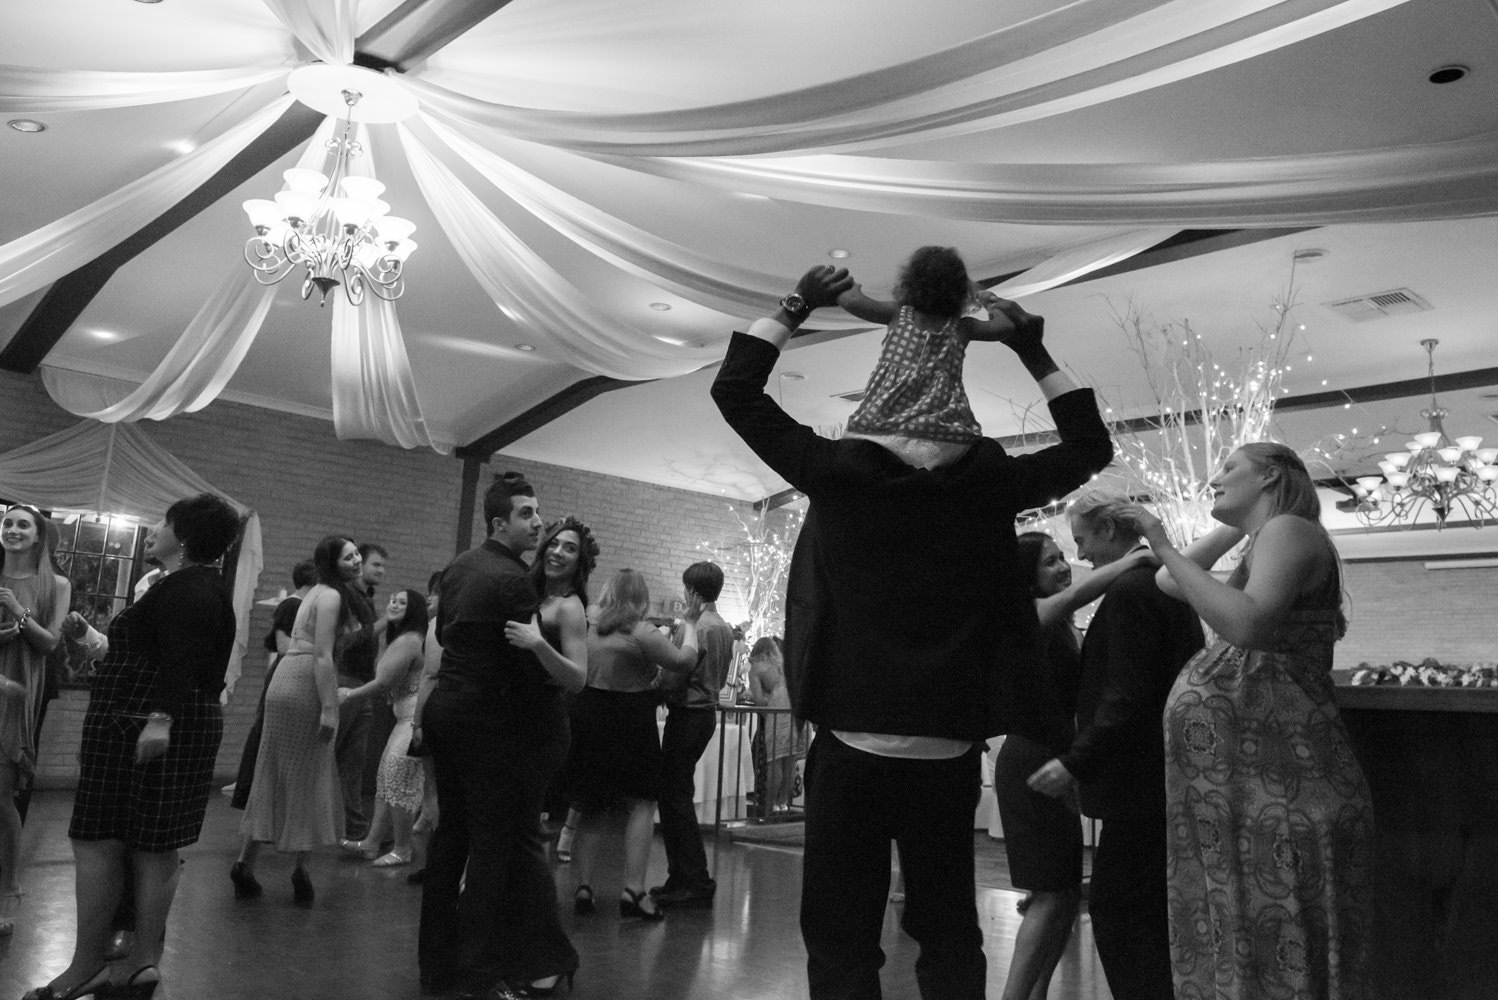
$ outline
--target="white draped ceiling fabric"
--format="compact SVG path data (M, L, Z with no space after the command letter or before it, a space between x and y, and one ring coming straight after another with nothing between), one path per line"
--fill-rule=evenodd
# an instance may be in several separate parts
M772 305L784 279L716 260L610 215L517 164L541 152L745 194L862 211L1017 224L1107 224L1132 230L1058 255L1000 288L1009 295L1032 294L1139 252L1180 227L1264 227L1467 217L1498 212L1498 133L1423 146L1190 163L953 163L901 157L902 146L1018 125L1113 101L1270 53L1406 3L1396 0L1076 0L1025 21L893 66L745 101L646 113L591 113L510 106L494 99L505 90L502 72L426 70L390 77L416 97L421 111L397 131L400 148L445 234L494 305L527 327L527 336L583 372L629 380L683 375L716 358L716 350L662 341L590 306L586 296L483 204L453 168L471 170L547 227L596 257L696 304L747 320ZM287 106L281 96L199 149L122 190L0 249L0 306L66 274L158 213L259 135ZM408 447L434 444L421 415L394 308L367 300L363 309L334 309L332 397L339 436L373 437ZM289 68L271 64L177 73L101 73L0 66L0 109L119 107L250 87ZM241 295L222 290L184 334L217 346L173 352L134 398L93 408L103 419L158 418L202 404L224 388L253 322ZM289 35L321 61L341 66L352 61L358 0L313 4L264 0Z
M243 658L248 646L249 617L263 564L263 549L259 514L222 493L132 425L86 421L0 456L0 495L49 510L86 511L128 516L147 523L156 523L173 502L204 492L217 493L235 505L246 519L233 585L233 601L237 622L235 643L226 677L225 702L241 672Z

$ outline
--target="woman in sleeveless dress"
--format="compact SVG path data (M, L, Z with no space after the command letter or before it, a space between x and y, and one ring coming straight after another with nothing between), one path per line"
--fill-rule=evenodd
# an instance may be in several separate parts
M12 913L23 894L18 879L19 844L22 825L14 794L34 776L37 753L37 733L45 687L46 656L57 646L70 602L70 583L54 569L47 521L35 508L12 504L0 521L0 938L14 933Z
M280 852L296 854L292 881L294 902L310 906L316 895L306 867L312 849L337 843L342 805L334 756L334 739L338 725L337 663L351 645L364 639L350 587L360 574L361 560L355 543L343 535L329 535L320 541L313 555L318 581L303 601L293 627L291 647L279 663L266 696L265 723L251 793L241 825L242 849L230 872L238 899L254 898L263 891L253 872L259 843L269 842Z
M1177 1000L1300 997L1322 1000L1355 1000L1370 995L1367 975L1372 913L1373 814L1369 789L1335 705L1330 675L1334 642L1345 632L1339 564L1331 540L1319 522L1319 500L1303 462L1285 446L1263 441L1235 450L1213 482L1215 518L1224 525L1178 553L1156 517L1139 509L1134 522L1163 561L1160 586L1190 602L1218 637L1185 666L1170 695L1164 716L1170 839L1168 866L1173 971ZM1245 535L1251 540L1247 554L1225 582L1207 570Z
M601 550L587 525L571 514L549 526L543 534L531 572L532 580L542 599L536 622L528 623L511 622L506 627L507 640L513 645L530 650L540 658L567 664L586 678L588 662L587 629L588 581ZM560 978L567 977L570 985L576 966L570 969L534 970L525 989L533 996L552 995ZM578 818L569 811L567 824L575 827Z
M415 707L425 662L423 643L429 618L426 597L413 590L399 590L390 596L374 679L359 687L338 689L340 705L351 700L385 694L391 703L396 721L387 740L377 770L375 806L368 833L362 841L343 841L342 847L371 861L375 867L391 867L409 864L414 853L413 827L424 798L424 778L421 760L408 754L412 738ZM393 849L382 857L378 853L388 827L393 829Z

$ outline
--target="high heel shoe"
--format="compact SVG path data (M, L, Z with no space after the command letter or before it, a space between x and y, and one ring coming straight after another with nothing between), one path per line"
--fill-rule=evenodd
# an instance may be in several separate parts
M641 919L653 921L665 919L665 912L657 906L653 909L647 910L639 904L649 899L648 892L637 892L625 887L622 891L624 898L619 899L619 911L621 917L637 917Z
M23 1000L79 1000L83 997L99 997L112 996L114 988L109 981L107 964L94 974L73 987L60 991L54 983L38 987L24 994Z
M236 899L242 900L255 898L260 896L263 890L249 865L242 861L236 861L231 867L229 875L234 886Z
M368 861L372 861L379 857L378 847L366 848L362 841L345 839L340 841L340 849L351 856L356 856Z
M551 985L541 986L538 981L523 985L511 987L512 991L522 997L531 998L542 998L555 996L560 985L565 979L569 994L573 989L575 970L553 976L541 978L552 980Z
M555 855L558 863L569 863L572 859L572 848L576 830L574 826L564 824L559 834L555 849Z
M293 870L291 878L293 890L293 900L297 905L308 906L313 904L315 897L315 891L312 883L305 869L298 867Z
M147 965L138 969L121 985L108 987L100 996L100 1000L149 1000L160 983L160 973L155 965ZM139 978L148 972L151 976L145 979Z
M574 914L579 915L592 915L596 910L593 891L589 885L584 884L578 886L575 892L574 903Z

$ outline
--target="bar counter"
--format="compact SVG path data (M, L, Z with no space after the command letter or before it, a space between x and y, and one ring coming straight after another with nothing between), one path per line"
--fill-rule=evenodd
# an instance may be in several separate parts
M1373 792L1376 829L1376 922L1374 958L1379 1000L1479 1000L1498 998L1498 688L1442 688L1338 685L1336 698Z

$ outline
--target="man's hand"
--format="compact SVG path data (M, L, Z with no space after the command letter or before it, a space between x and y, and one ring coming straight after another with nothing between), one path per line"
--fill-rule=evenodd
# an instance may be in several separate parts
M1063 798L1073 791L1076 783L1074 778L1059 759L1051 759L1027 779L1028 788L1054 798Z
M84 637L89 627L87 620L78 611L70 611L64 619L61 626L61 630L64 636L70 639L79 640Z
M1013 325L1015 331L1000 340L1022 357L1027 353L1042 349L1044 318L1027 312L1014 301L1001 298L990 291L980 295L980 302L991 314L997 313Z
M839 295L853 287L854 283L847 269L835 267L831 265L817 265L806 272L797 283L796 291L812 310L822 307L836 304Z

